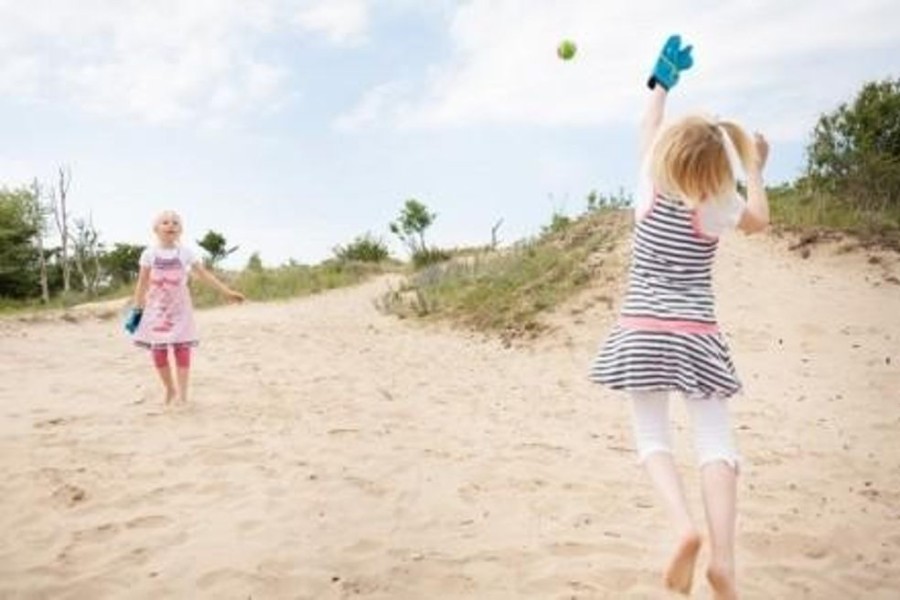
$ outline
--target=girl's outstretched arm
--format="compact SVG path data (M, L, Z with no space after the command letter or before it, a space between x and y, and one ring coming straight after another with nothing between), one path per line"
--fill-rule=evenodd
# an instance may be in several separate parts
M657 85L652 89L648 103L640 125L639 156L642 162L646 157L647 153L659 129L664 117L665 104L667 95L667 91L661 86Z
M247 298L241 293L232 289L220 280L200 262L193 264L193 270L199 278L217 289L230 300L242 302Z

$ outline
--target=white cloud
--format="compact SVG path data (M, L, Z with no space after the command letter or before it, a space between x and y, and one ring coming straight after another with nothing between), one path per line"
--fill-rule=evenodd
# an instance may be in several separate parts
M339 116L335 121L335 128L340 131L352 131L377 124L380 119L385 119L393 121L400 117L405 109L402 99L409 91L409 85L399 82L392 82L379 85L367 91L359 103L350 111Z
M782 137L796 137L809 130L818 114L847 99L863 81L897 73L892 60L900 51L896 25L900 20L900 4L886 0L850 2L710 2L676 3L659 1L621 3L584 0L551 3L540 0L473 0L457 7L449 33L454 52L450 61L433 67L422 88L404 100L410 107L398 121L399 126L436 127L489 123L587 125L636 120L648 71L666 35L677 31L695 45L696 67L684 75L686 83L677 89L673 101L678 107L695 105L740 118ZM555 47L562 38L573 38L580 48L574 60L565 63L555 56Z
M324 35L332 42L342 44L354 44L360 42L367 28L368 20L368 8L366 0L329 0L327 1L314 3L299 10L294 17L295 23L303 29Z
M270 110L290 96L288 71L267 46L274 37L304 34L292 25L296 14L311 15L307 23L336 41L362 35L367 25L365 11L354 8L359 2L331 2L327 0L265 0L251 3L240 0L165 0L150 2L139 0L32 0L26 3L0 0L0 94L28 102L65 102L95 113L134 117L154 123L192 122L222 122L237 114Z

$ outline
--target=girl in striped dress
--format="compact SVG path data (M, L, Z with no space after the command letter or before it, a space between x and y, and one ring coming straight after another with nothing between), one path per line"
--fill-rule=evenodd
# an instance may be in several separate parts
M667 588L688 594L701 538L691 515L672 455L668 413L669 394L675 391L683 396L692 422L701 475L711 550L707 577L717 600L737 598L734 564L735 501L738 460L729 422L728 399L742 388L716 321L711 276L719 235L734 227L748 233L761 231L768 225L769 211L762 173L768 154L768 143L758 133L752 138L734 123L701 116L687 116L662 127L666 96L679 77L675 66L675 78L651 79L651 93L641 130L641 177L645 188L637 197L629 286L618 321L591 365L591 380L630 395L638 456L673 519L678 537L677 547L664 575ZM747 200L739 195L735 179L742 170L746 178ZM670 56L666 63L668 69L678 62Z

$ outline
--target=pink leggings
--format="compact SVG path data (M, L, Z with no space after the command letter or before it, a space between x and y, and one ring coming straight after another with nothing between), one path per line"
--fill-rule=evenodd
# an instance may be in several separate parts
M191 349L190 345L173 345L173 351L177 368L182 369L187 369L190 367ZM152 351L153 362L158 369L169 367L168 354L168 348L154 348Z

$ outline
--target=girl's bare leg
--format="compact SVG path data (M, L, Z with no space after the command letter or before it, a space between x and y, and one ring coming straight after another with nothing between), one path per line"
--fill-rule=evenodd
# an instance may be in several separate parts
M689 509L682 482L671 452L668 411L668 394L659 392L640 392L632 394L633 420L638 451L646 471L657 493L662 500L675 526L677 540L675 548L664 574L664 582L667 588L685 594L689 593L692 585L695 564L701 544L701 538Z
M160 379L164 386L165 390L164 404L168 404L172 402L176 396L176 390L170 367L167 365L163 367L158 367L156 369Z
M702 489L711 549L707 577L713 590L715 600L733 600L737 598L735 571L736 482L739 459L732 435L728 401L720 399L699 399L687 398L686 405L693 425L696 448L701 467Z
M177 368L178 390L178 397L181 402L187 402L188 398L190 368L181 368Z
M734 468L725 461L716 461L705 465L702 469L703 494L711 544L711 558L707 573L707 577L713 590L715 600L736 600L737 596L734 561L736 508L736 473Z
M701 538L690 512L680 476L671 454L664 452L655 452L647 457L644 462L646 470L658 494L662 499L675 526L677 539L675 548L664 573L664 581L667 588L686 595L691 590L696 559L701 545Z
M179 398L181 402L187 402L188 398L190 366L191 362L191 347L188 345L176 345L174 351L178 383Z

